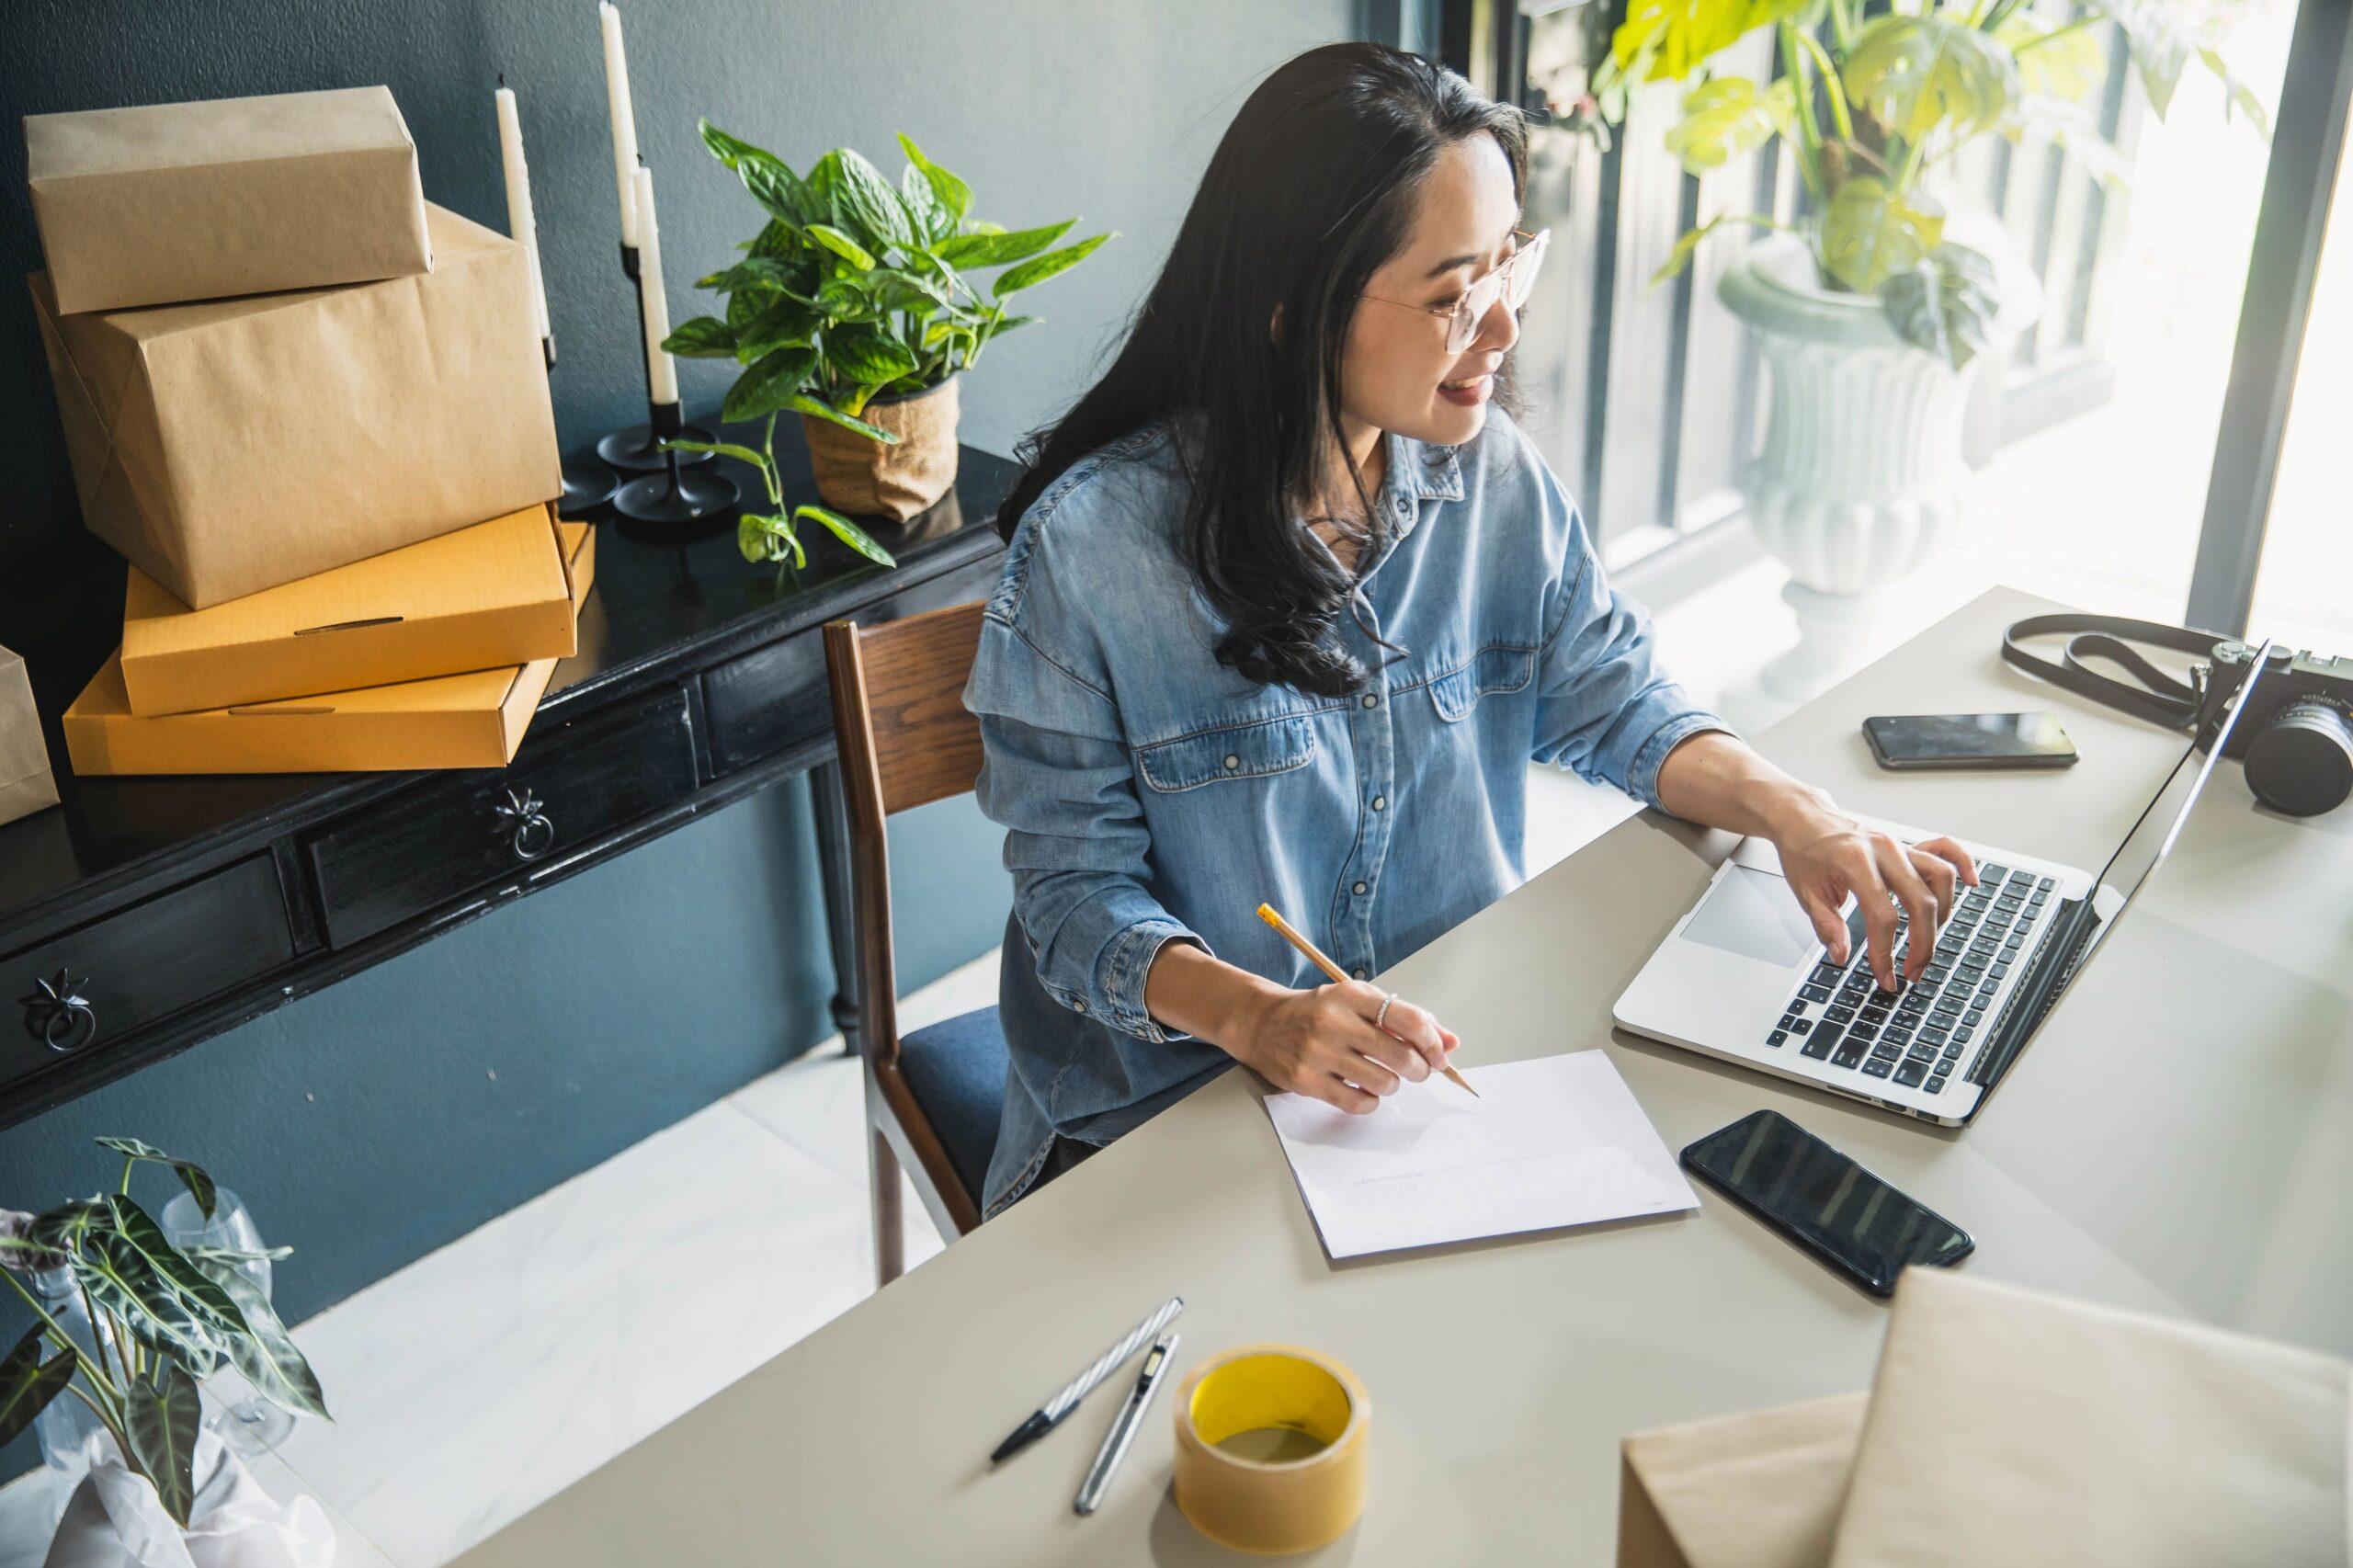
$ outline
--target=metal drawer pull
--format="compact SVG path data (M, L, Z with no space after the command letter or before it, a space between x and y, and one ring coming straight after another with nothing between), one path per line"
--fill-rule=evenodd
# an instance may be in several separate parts
M500 818L515 823L511 845L514 853L519 860L529 861L545 854L555 843L555 827L544 809L544 803L527 787L508 789L506 801L495 806Z
M52 979L37 980L38 991L21 999L26 1030L53 1052L68 1053L87 1046L97 1039L97 1022L93 1006L78 992L87 978L77 980L62 968Z

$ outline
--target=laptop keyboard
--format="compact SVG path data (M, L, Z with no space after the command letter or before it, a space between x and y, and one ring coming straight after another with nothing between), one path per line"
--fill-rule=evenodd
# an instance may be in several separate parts
M1991 1002L2014 967L2023 960L2029 937L2053 904L2055 878L1989 863L1979 866L1979 886L1963 890L1919 981L1907 983L1900 978L1909 942L1908 922L1899 909L1895 953L1897 990L1881 991L1870 971L1864 941L1853 938L1847 965L1821 961L1800 984L1765 1042L1771 1048L1795 1048L1802 1056L1933 1094L1943 1091L1984 1028Z

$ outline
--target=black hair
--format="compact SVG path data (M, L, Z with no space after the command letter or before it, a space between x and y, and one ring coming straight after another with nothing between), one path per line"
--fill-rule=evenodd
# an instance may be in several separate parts
M1170 420L1190 493L1181 540L1204 597L1225 624L1215 647L1218 660L1253 680L1328 697L1353 691L1365 678L1362 664L1328 636L1354 587L1349 574L1301 522L1297 509L1313 501L1340 434L1340 359L1348 326L1370 277L1405 244L1415 190L1448 146L1480 133L1495 137L1510 163L1516 195L1525 194L1526 135L1518 112L1487 99L1460 75L1417 56L1377 44L1352 41L1312 49L1277 69L1252 93L1220 142L1162 271L1110 367L1058 422L1026 437L1017 454L1025 467L996 517L1006 538L1044 489L1085 455L1156 420ZM1379 508L1359 494L1375 531L1365 556L1381 546Z

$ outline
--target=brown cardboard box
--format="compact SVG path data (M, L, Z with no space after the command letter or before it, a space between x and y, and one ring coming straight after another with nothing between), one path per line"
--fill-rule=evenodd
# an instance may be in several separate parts
M577 645L573 596L551 505L542 505L203 610L189 610L135 568L130 573L120 661L131 712L144 716L216 709L521 664L572 653Z
M58 798L22 657L0 646L0 824L56 804Z
M1828 1559L1869 1397L1860 1392L1665 1428L1627 1437L1622 1451L1618 1568L1822 1568Z
M559 496L562 472L524 253L514 242L438 208L429 208L435 272L368 284L99 314L60 316L46 276L29 279L85 524L183 603L202 609Z
M2342 1568L2349 1561L2347 1478L2353 1365L2317 1352L1915 1267L1902 1275L1832 1560L1836 1568L2207 1568L2224 1563L2281 1568Z
M360 282L428 272L432 267L415 147L388 89L372 87L25 117L28 183L60 312L74 313Z
M82 775L377 771L502 766L512 759L558 662L553 657L518 665L247 706L150 717L131 712L119 656L112 657L64 713L64 733L73 767ZM584 599L594 579L594 529L585 525L563 523L575 594Z

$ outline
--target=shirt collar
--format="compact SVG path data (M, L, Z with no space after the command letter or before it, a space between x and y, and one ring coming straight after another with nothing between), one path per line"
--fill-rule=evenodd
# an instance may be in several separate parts
M1417 499L1461 500L1465 494L1455 447L1432 447L1391 431L1387 436L1387 472L1385 488L1394 488Z

